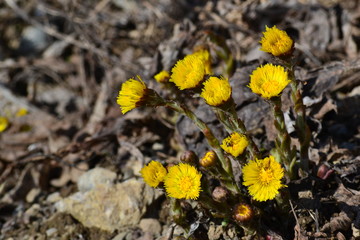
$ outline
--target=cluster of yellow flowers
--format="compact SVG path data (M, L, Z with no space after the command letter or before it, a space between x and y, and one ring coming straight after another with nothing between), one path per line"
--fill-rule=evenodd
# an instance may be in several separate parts
M168 196L179 199L198 199L201 189L200 187L201 183L200 179L202 175L197 170L194 166L188 165L190 164L181 163L177 165L169 167L167 172L165 167L160 163L156 161L151 161L148 165L143 168L140 172L145 182L150 186L155 188L159 186L159 184L163 182Z
M153 77L158 82L169 82L175 84L179 90L186 90L190 89L200 95L208 105L219 109L227 103L232 103L232 89L228 79L222 76L213 76L211 68L211 57L208 50L203 49L187 56L177 62L170 72L162 71ZM152 161L140 171L145 182L152 187L163 187L169 197L180 199L196 199L200 196L202 175L195 165L183 163L165 168L160 162ZM263 201L274 199L284 185L281 181L284 176L284 169L274 156L271 155L262 159L255 157L242 167L243 185L248 187L248 191L254 200ZM285 68L278 65L266 64L255 69L250 76L249 88L255 93L268 100L279 96L285 88L291 81ZM155 104L148 104L148 95L150 90L138 75L137 79L132 78L123 83L117 99L123 114L135 108L146 105L155 106ZM294 44L291 38L283 31L275 27L267 28L260 42L262 50L278 57L286 56L292 53ZM245 132L233 131L228 137L223 140L220 146L224 153L236 158L244 155L251 141ZM219 157L219 152L209 150L200 161L200 166L205 167L213 166L214 161ZM238 204L235 216L241 218L252 214L251 208L245 204ZM167 101L161 100L162 104Z

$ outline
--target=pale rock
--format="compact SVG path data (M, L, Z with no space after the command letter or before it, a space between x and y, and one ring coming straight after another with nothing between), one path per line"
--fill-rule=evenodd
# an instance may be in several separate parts
M80 191L81 192L86 192L91 190L95 188L97 185L101 184L112 185L112 184L116 178L116 173L106 169L98 167L90 170L83 174L78 180L77 184Z
M142 218L139 224L140 230L141 228L144 232L148 232L155 236L160 236L161 232L161 226L160 222L156 219L150 218L144 218L143 220Z
M49 228L51 229L47 229L46 232L47 237L49 237L55 234L58 230L55 228Z
M110 184L97 184L96 187L86 192L78 192L56 203L55 206L58 211L69 213L86 227L95 227L110 232L121 229L138 226L140 219L146 211L148 206L163 193L146 185L142 182L131 178L130 180L120 183L114 185Z

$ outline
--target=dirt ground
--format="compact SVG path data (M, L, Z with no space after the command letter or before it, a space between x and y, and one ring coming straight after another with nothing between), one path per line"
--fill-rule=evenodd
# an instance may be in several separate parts
M253 239L360 239L360 2L356 0L292 0L288 1L276 0L221 0L217 1L187 0L100 0L96 1L5 0L0 3L0 115L7 123L0 133L0 239L95 239ZM273 146L275 131L268 109L262 100L251 94L247 86L250 72L261 64L271 61L271 57L259 50L259 40L266 26L275 25L284 30L295 40L297 58L296 78L302 82L308 122L312 132L310 152L311 171L308 176L288 184L293 201L293 210L287 214L292 223L285 227L280 222L270 218L263 221L262 234L247 233L231 222L226 224L222 221L199 210L196 203L189 204L192 214L189 218L190 233L173 223L170 216L169 201L163 192L146 187L138 172L149 160L156 160L169 164L178 162L184 150L192 150L201 155L208 147L201 134L187 119L162 108L138 108L123 116L116 100L122 82L139 74L148 85L164 96L170 95L168 89L154 80L154 75L162 70L171 70L177 60L192 52L199 45L208 45L212 56L214 72L218 74L226 72L234 90L233 96L238 106L238 113L257 142L267 149ZM204 104L195 99L189 101L195 112L214 129L219 129L219 124ZM223 64L221 53L232 57L231 64ZM284 111L289 108L288 91L284 91ZM224 132L215 130L217 136L224 136ZM292 125L290 112L287 124Z

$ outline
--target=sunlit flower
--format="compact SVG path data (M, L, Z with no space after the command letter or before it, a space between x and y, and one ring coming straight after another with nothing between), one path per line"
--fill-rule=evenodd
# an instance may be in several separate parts
M275 56L287 55L287 54L291 53L293 46L293 41L288 35L285 31L278 29L275 25L271 28L270 28L266 26L266 30L267 31L263 32L263 36L260 42L262 46L260 50L270 53Z
M180 90L188 89L197 87L204 78L206 71L203 57L195 54L188 55L183 59L178 61L172 69L172 73L171 77L169 81L174 83Z
M196 167L184 163L180 163L180 164L170 167L165 179L164 184L166 191L168 196L179 199L198 199L201 189L201 173L197 171Z
M251 90L255 93L260 95L264 98L270 99L271 98L279 95L290 82L289 77L288 79L288 74L282 66L276 66L271 64L267 64L259 67L255 70L254 70L250 76L250 81L249 86Z
M236 157L243 153L245 149L248 145L249 144L246 136L245 135L234 132L228 137L223 140L221 146L222 149L233 156Z
M279 163L275 160L273 156L266 157L268 158L257 160L251 160L248 164L244 166L242 170L244 182L243 183L244 186L248 186L248 190L250 194L255 200L260 201L264 201L273 199L279 192L278 190L283 187L286 187L280 182L284 175L284 170Z
M216 163L217 159L217 156L215 152L211 150L211 151L206 152L205 154L199 161L200 166L204 167L208 167L212 166Z
M208 50L204 49L196 51L191 55L193 55L197 56L203 59L204 64L205 68L205 74L210 74L212 73L211 62L211 56Z
M205 99L206 103L212 106L218 106L228 101L231 95L231 87L227 79L223 77L217 78L219 77L211 77L204 83L204 87L202 91L201 96Z
M165 167L160 163L156 161L151 161L148 165L142 168L140 172L145 182L146 183L150 186L155 188L156 187L162 182L163 182L167 173L167 171Z
M162 83L167 82L170 77L170 75L168 71L164 70L160 72L154 76L154 79L158 82Z
M120 106L123 114L137 107L141 106L141 103L145 94L147 88L145 84L140 77L141 76L137 76L138 80L131 78L122 84L117 100L117 102Z
M5 131L9 124L9 122L7 118L5 117L0 116L0 132L1 132Z
M253 215L253 211L251 207L247 204L243 203L236 204L233 210L233 215L234 219L240 222L245 222L249 221L252 217Z

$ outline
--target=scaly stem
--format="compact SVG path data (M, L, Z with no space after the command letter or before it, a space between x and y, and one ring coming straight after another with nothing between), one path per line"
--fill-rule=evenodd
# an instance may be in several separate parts
M278 134L276 139L275 142L277 153L279 154L281 162L285 165L286 169L289 174L291 180L294 176L293 166L290 165L295 157L295 152L291 150L291 141L290 137L286 128L284 116L281 108L282 106L280 97L275 97L269 100L271 104L274 117L274 124L277 130Z
M293 102L296 116L295 126L298 136L300 144L300 166L303 171L308 172L309 168L309 160L308 151L310 143L311 137L311 132L306 122L305 108L302 97L300 86L300 82L296 80L294 73L294 66L288 66L289 79L291 80L291 90L292 88L291 98Z
M185 115L202 131L210 146L215 152L217 155L221 164L221 166L226 172L226 176L224 173L222 178L227 179L234 179L234 176L232 170L232 166L229 158L228 158L224 155L219 143L218 139L216 138L210 128L189 109L182 105L180 105L176 102L172 101L166 101L165 106L173 110ZM236 190L236 192L240 192L239 188L235 185L233 185L231 190Z

